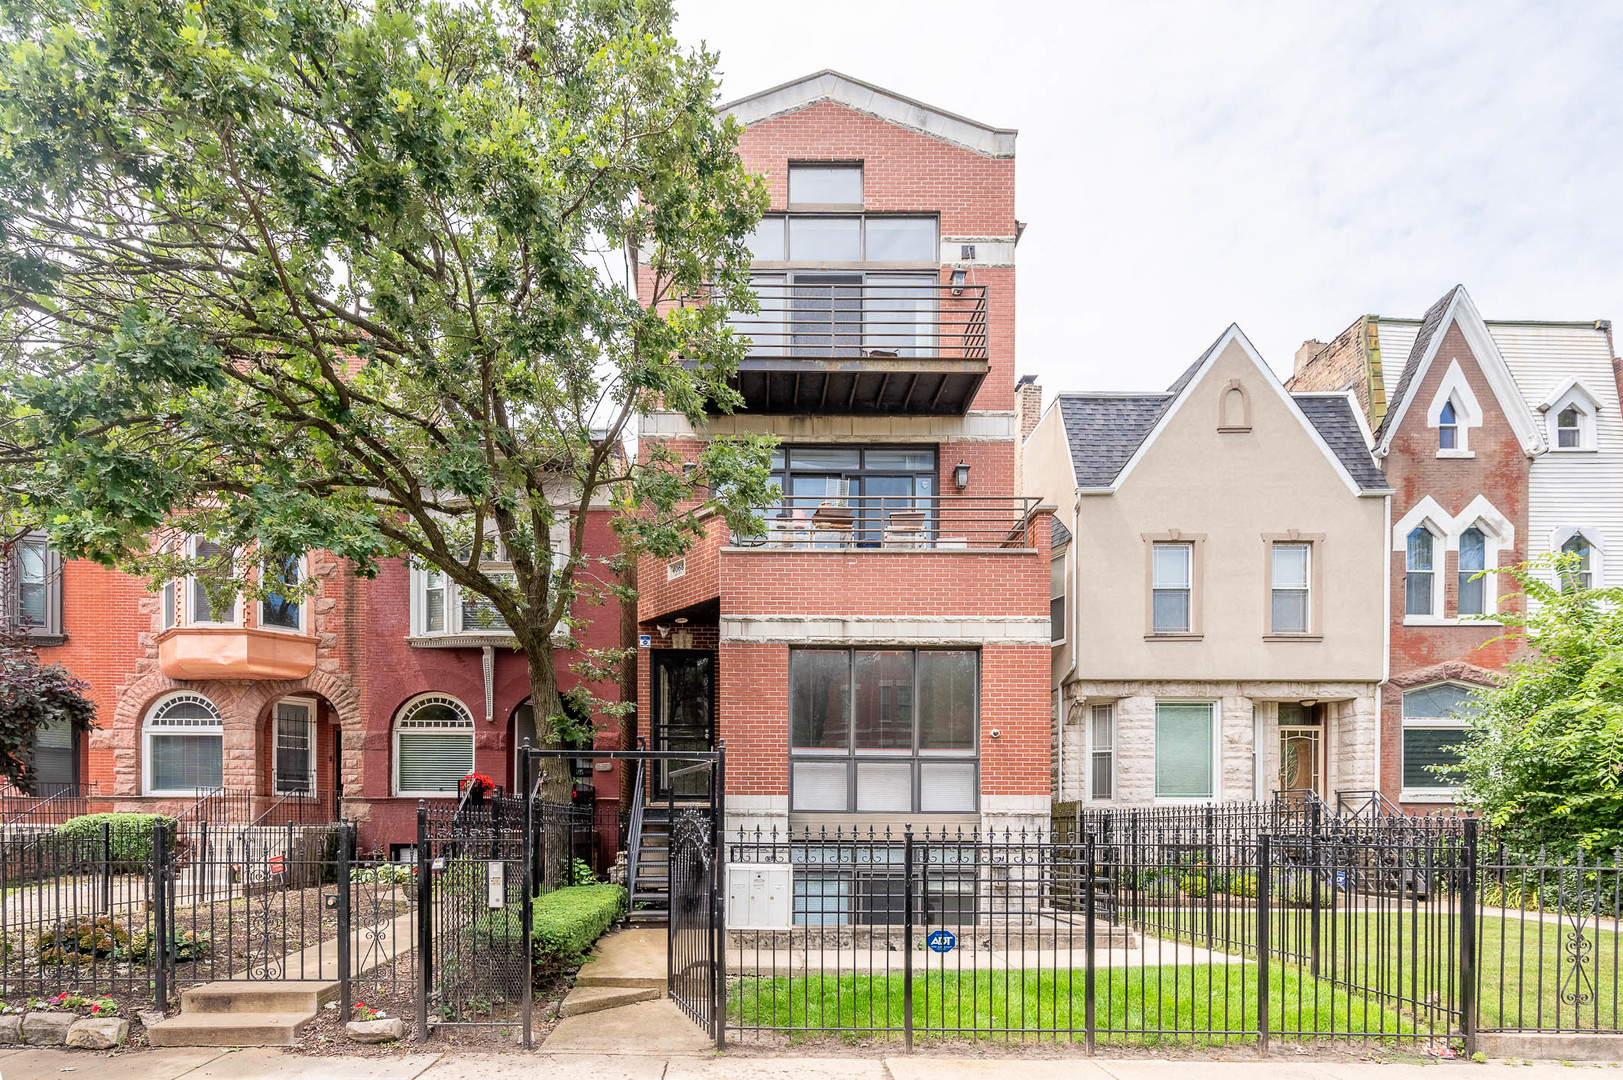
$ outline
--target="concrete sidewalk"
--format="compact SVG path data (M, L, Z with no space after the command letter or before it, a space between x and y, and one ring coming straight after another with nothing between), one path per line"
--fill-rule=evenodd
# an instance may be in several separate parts
M379 1058L311 1057L270 1049L231 1051L198 1048L148 1051L115 1055L54 1050L0 1050L0 1080L42 1080L61 1076L79 1080L420 1080L556 1080L997 1080L1017 1072L1022 1080L1443 1080L1456 1073L1463 1080L1574 1080L1574 1066L1560 1063L1513 1064L1448 1061L1386 1064L1305 1060L1287 1051L1268 1061L1155 1060L1148 1058L995 1055L983 1057L924 1055L809 1057L730 1055L485 1054L435 1053ZM1623 1075L1623 1066L1613 1063L1575 1067L1605 1071L1601 1075Z

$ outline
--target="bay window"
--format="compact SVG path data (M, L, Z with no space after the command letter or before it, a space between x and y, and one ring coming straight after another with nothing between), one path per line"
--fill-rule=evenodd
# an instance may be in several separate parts
M260 601L258 623L261 628L298 631L304 628L304 604L295 591L304 581L302 557L292 556L265 560L262 571L263 575L262 583L268 591Z
M971 650L931 649L811 649L796 649L790 653L791 808L797 812L928 813L972 813L977 805L978 654Z

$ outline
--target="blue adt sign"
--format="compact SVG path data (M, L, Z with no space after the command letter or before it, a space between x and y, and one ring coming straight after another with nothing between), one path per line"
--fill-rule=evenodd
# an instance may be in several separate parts
M927 946L935 952L943 954L949 952L956 946L956 938L954 934L945 930L938 930L931 933L927 939Z

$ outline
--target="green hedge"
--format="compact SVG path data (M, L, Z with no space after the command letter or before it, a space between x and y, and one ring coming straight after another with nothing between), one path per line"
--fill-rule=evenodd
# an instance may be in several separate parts
M103 824L110 824L111 861L131 866L148 864L151 858L154 824L163 823L165 829L167 849L174 850L177 823L175 818L156 814L106 813L81 816L68 820L54 831L53 838L67 842L100 844Z
M578 964L595 943L627 910L626 889L616 884L595 884L562 888L536 898L532 922L532 951L536 964L541 967ZM496 913L475 928L472 939L481 945L488 942L492 948L508 947L521 937L522 922L515 906Z

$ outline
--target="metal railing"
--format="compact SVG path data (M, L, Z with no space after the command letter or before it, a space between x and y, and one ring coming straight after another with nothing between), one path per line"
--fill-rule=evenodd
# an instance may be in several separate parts
M283 792L276 796L273 802L248 824L247 828L277 827L287 825L302 826L335 824L338 820L334 810L333 792L310 789Z
M905 359L922 358L986 360L988 349L986 285L956 284L918 277L870 276L849 281L754 281L759 310L753 314L735 314L731 323L738 335L749 338L748 357Z
M1357 821L1374 821L1384 817L1403 817L1402 809L1380 791L1372 790L1337 790L1336 795L1336 812L1345 819Z
M89 804L96 791L96 785L71 783L63 784L40 783L31 794L9 786L0 790L0 826L27 826L50 827L89 813Z
M1032 497L948 495L916 497L844 495L790 497L760 509L766 524L761 536L732 535L734 546L778 549L907 551L1024 548L1035 544L1032 528L1037 499Z

